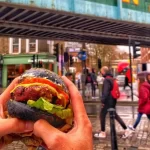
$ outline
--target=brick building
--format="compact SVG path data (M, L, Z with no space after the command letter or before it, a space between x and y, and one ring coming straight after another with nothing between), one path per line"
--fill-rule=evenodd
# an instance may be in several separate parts
M150 48L143 48L145 47L141 48L141 63L145 63L150 62Z
M56 62L56 58L53 54L52 56L53 46L53 41L42 40L34 39L27 39L7 37L1 37L0 40L0 84L2 87L6 87L12 79L24 72L24 70L31 68L34 64L34 66L38 66L40 64L41 67L46 68L55 72L57 72L58 68L58 66Z

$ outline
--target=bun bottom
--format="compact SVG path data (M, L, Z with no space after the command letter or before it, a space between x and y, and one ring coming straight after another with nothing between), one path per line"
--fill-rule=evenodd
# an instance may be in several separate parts
M40 119L43 119L50 123L51 125L57 128L60 127L64 126L66 124L64 120L52 114L50 114L41 110L35 108L31 108L31 107L24 103L18 102L13 100L9 100L7 104L8 114L12 117L18 118L23 120L34 121L34 122Z

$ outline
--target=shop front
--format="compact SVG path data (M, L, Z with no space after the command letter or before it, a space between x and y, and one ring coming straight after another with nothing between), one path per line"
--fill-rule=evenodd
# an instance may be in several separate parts
M29 54L11 55L2 55L1 65L2 67L0 71L1 71L1 85L3 88L7 87L12 80L16 77L21 75L24 71L30 69L32 67L37 67L44 68L48 69L57 73L57 66L56 57L53 55L48 55L47 53L44 53L40 54Z

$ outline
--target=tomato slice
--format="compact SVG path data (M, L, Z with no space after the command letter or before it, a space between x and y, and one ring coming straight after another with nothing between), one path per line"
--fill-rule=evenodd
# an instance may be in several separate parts
M20 83L22 84L37 83L41 83L46 84L54 88L65 97L66 101L70 100L69 99L69 98L68 94L63 91L62 88L52 82L51 81L44 78L37 78L39 77L33 78L35 77L31 78L33 77L27 77L29 78L24 78L22 82Z

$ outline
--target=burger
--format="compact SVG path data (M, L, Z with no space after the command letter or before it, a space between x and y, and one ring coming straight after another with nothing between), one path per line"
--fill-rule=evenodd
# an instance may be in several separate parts
M73 124L73 113L70 102L69 92L64 82L61 77L60 77L56 74L55 73L45 69L39 68L31 68L23 73L20 78L18 84L11 92L11 98L8 102L7 104L8 116L18 118L24 120L34 121L34 122L40 119L43 119L53 126L64 132L67 132L72 128ZM27 134L19 134L19 136L26 138L24 139L30 138L30 141L28 140L22 141L28 146L35 146L35 141L38 141L36 146L40 145L41 144L41 140L40 140L31 133ZM15 136L17 135L12 135Z

